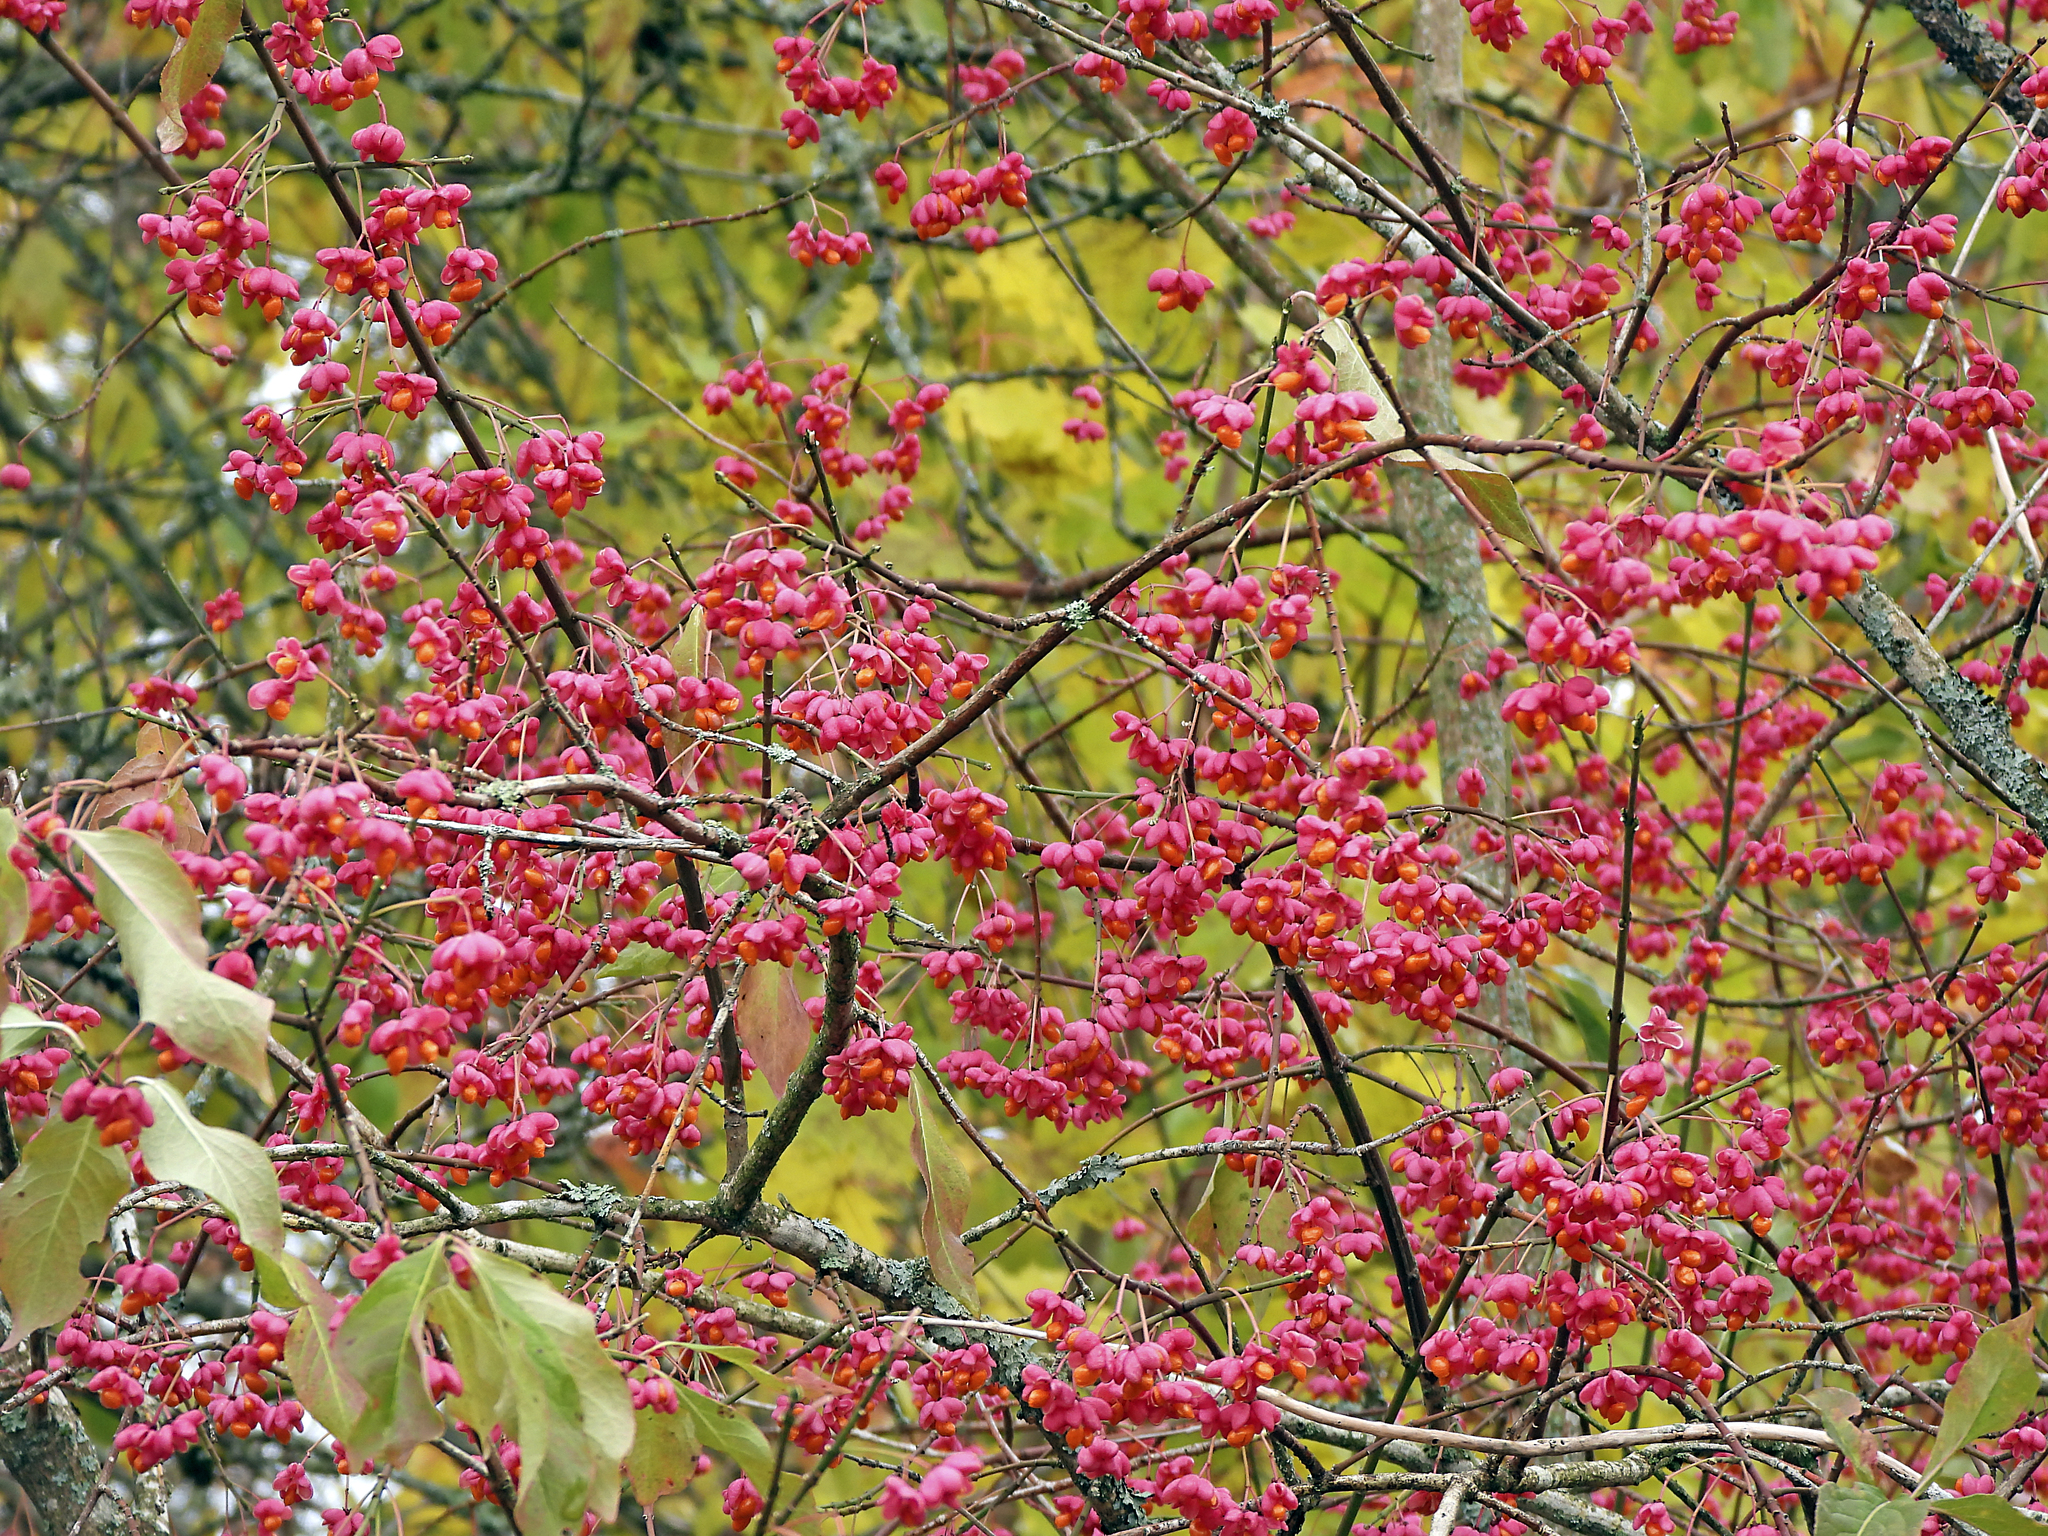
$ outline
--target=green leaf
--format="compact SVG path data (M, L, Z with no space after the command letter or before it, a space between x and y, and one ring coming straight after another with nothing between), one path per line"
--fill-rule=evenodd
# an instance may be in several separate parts
M1869 1483L1835 1483L1824 1486L1819 1492L1813 1536L1914 1536L1928 1507L1903 1499L1888 1500Z
M161 1025L178 1045L198 1059L229 1069L266 1094L271 1090L266 1046L272 1001L210 972L196 892L160 843L137 832L112 829L74 834L74 840L98 871L95 903L117 930L124 966L137 982L143 1021Z
M342 1424L322 1420L356 1459L370 1457L385 1465L402 1465L414 1447L438 1434L442 1422L425 1383L426 1348L423 1329L429 1303L450 1285L444 1239L391 1265L366 1289L335 1334L328 1360L313 1362L339 1379L336 1396L352 1401L360 1394L361 1407Z
M7 1004L0 1012L0 1058L23 1054L34 1040L50 1034L62 1035L75 1049L82 1050L83 1046L77 1034L66 1025L41 1018L28 1008L19 1004Z
M1388 456L1386 463L1427 468L1432 462L1464 492L1494 531L1530 547L1540 547L1511 478L1499 470L1441 448L1431 448L1423 451L1403 450ZM1365 393L1377 403L1378 411L1365 426L1374 442L1394 441L1405 435L1398 412L1379 385L1363 351L1345 323L1334 321L1323 324L1315 336L1332 359L1334 380L1339 390Z
M1920 1488L1924 1489L1957 1451L1979 1437L2001 1433L2012 1426L2038 1394L2038 1382L2030 1344L2037 1319L2038 1308L1982 1333L1970 1358L1963 1364L1954 1389L1948 1397Z
M681 1412L690 1419L692 1428L703 1449L724 1456L764 1487L773 1474L775 1453L761 1432L752 1422L724 1404L693 1390L685 1389L679 1393Z
M63 1321L85 1296L88 1287L78 1265L89 1246L100 1239L113 1206L131 1187L130 1171L117 1151L100 1145L96 1123L83 1117L75 1121L52 1120L22 1149L20 1166L0 1187L0 1289L12 1314L12 1332L4 1348L10 1349L31 1330Z
M675 956L667 951L641 941L637 941L628 945L614 961L594 972L599 979L638 980L679 970L680 963Z
M449 1411L484 1432L497 1425L521 1447L521 1468L514 1519L527 1536L578 1529L587 1509L609 1522L616 1512L620 1467L634 1444L636 1426L628 1387L598 1341L591 1313L515 1263L464 1247L464 1279L435 1293L428 1314L441 1329L463 1383L461 1394L447 1401Z
M163 68L160 81L161 113L156 132L159 147L169 154L183 146L188 132L182 117L182 107L198 97L219 70L228 43L240 28L243 8L242 0L202 0L188 36L180 38Z
M1548 973L1556 997L1579 1029L1589 1061L1605 1062L1610 1046L1608 1003L1590 982L1568 967L1554 967Z
M15 816L11 810L0 810L0 954L5 954L20 946L26 938L31 913L26 878L8 856L19 840L19 832Z
M980 1302L972 1255L960 1235L967 1225L970 1190L967 1172L943 1137L935 1134L926 1099L927 1085L913 1072L911 1102L912 1114L911 1153L927 1189L922 1218L923 1237L934 1281L969 1308L979 1312Z
M701 604L693 603L687 617L668 649L668 655L680 674L701 679L708 674L710 663L710 633Z
M1250 1187L1246 1179L1230 1170L1218 1158L1214 1164L1201 1202L1185 1227L1187 1237L1219 1266L1213 1278L1219 1280L1234 1262L1237 1251L1244 1240L1251 1213Z
M1448 478L1466 494L1494 532L1532 548L1541 546L1520 502L1515 483L1506 473L1444 449L1430 449L1428 455L1445 469ZM1396 456L1398 463L1405 456Z
M273 1290L282 1285L295 1296L298 1292L297 1277L279 1264L286 1256L281 1203L274 1168L263 1148L241 1132L204 1125L188 1111L182 1095L170 1084L149 1078L139 1083L155 1114L155 1123L141 1132L140 1145L147 1167L157 1178L180 1183L203 1192L225 1209L254 1253L272 1262L264 1268L266 1285Z
M635 1411L635 1435L632 1449L625 1461L625 1471L637 1501L644 1506L685 1486L695 1475L695 1459L702 1447L696 1435L694 1418L682 1412L662 1413L648 1408Z
M2022 1513L2009 1502L1990 1494L1976 1494L1930 1503L1925 1508L1950 1518L1964 1521L1991 1536L2043 1536L2048 1527Z
M292 1318L282 1360L291 1380L294 1394L316 1421L339 1434L362 1417L368 1402L366 1389L340 1363L331 1324L339 1305L335 1298L315 1284L301 1292L306 1302Z
M1874 1479L1878 1447L1873 1437L1854 1422L1856 1415L1866 1406L1855 1394L1833 1387L1820 1387L1805 1395L1805 1401L1812 1407L1830 1436L1861 1474Z

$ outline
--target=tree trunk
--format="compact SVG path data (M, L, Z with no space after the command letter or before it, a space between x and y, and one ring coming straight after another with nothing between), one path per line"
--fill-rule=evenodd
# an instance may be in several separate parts
M73 1407L56 1391L45 1405L23 1407L0 1417L0 1458L32 1504L38 1530L52 1536L167 1536L168 1524L160 1501L149 1500L138 1510L124 1491L100 1475L107 1456L90 1438ZM153 1491L161 1496L162 1484L158 1478Z
M1437 731L1437 755L1444 802L1458 803L1458 776L1475 767L1486 781L1479 808L1496 818L1510 814L1508 741L1496 684L1466 700L1459 686L1466 673L1483 672L1496 637L1474 522L1446 484L1419 467L1389 472L1391 521L1425 580L1418 593L1425 656L1433 659L1426 692ZM1468 24L1458 0L1418 0L1411 43L1419 54L1409 109L1421 134L1455 173L1462 161L1462 48ZM1452 394L1450 341L1442 336L1422 348L1399 351L1395 380L1406 410L1423 432L1459 431ZM1502 899L1513 894L1513 868L1503 854L1476 858L1472 846L1484 823L1459 817L1450 832L1475 886ZM1524 1039L1530 1023L1526 989L1518 971L1504 990L1497 1022Z

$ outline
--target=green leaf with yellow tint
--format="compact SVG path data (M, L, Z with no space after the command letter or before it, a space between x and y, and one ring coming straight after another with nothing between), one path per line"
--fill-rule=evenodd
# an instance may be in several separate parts
M1952 1519L1961 1520L1991 1536L2043 1536L2048 1530L2048 1524L2031 1519L2006 1500L1987 1494L1977 1494L1928 1503L1925 1509Z
M19 841L19 828L12 810L0 810L0 954L5 954L20 946L26 940L31 914L26 878L9 856Z
M636 1500L644 1506L686 1485L695 1475L695 1461L701 1446L696 1434L694 1416L682 1411L663 1413L645 1407L634 1412L635 1430L633 1445L625 1461L625 1472Z
M242 25L243 0L202 0L188 35L179 38L165 64L160 79L161 113L156 132L158 144L166 152L174 152L184 144L188 133L182 109L197 98L211 82L221 66L227 45Z
M94 902L117 931L123 964L138 985L141 1021L160 1025L180 1047L198 1059L229 1069L266 1094L270 1088L266 1043L273 1002L210 971L196 891L160 843L124 828L74 833L74 841L92 863L98 881Z
M426 1386L425 1364L429 1356L424 1331L428 1305L450 1285L445 1239L410 1255L379 1274L344 1319L324 1357L316 1353L309 1362L314 1370L328 1373L331 1400L355 1408L342 1423L321 1419L356 1459L372 1458L385 1465L402 1465L414 1448L439 1433L442 1421ZM289 1337L286 1361L297 1372Z
M593 1314L514 1262L464 1247L452 1282L434 1293L427 1314L442 1331L462 1382L461 1393L447 1400L448 1411L483 1431L497 1425L522 1448L515 1520L526 1536L578 1530L587 1510L608 1521L616 1513L620 1468L635 1442L636 1424L629 1391L617 1368L597 1341Z
M703 1449L730 1460L765 1488L773 1472L775 1453L761 1432L753 1423L722 1403L691 1390L679 1393L681 1412L689 1418L692 1430Z
M1948 1396L1920 1488L1925 1488L1954 1454L1977 1438L2000 1433L2011 1427L2039 1393L2038 1379L2032 1356L2032 1337L2038 1315L2038 1307L1981 1334L1969 1359L1963 1363L1954 1389Z
M188 1111L182 1094L163 1080L147 1079L138 1084L154 1111L154 1123L140 1133L140 1148L151 1174L202 1191L227 1211L248 1247L262 1260L270 1261L263 1271L267 1289L274 1291L282 1284L295 1296L298 1292L297 1276L278 1265L286 1256L282 1210L274 1166L264 1149L243 1133L202 1124Z
M102 1237L111 1209L132 1184L127 1164L116 1149L100 1146L98 1128L89 1117L69 1122L53 1118L22 1150L20 1165L0 1187L0 1291L11 1313L12 1329L6 1348L10 1348L30 1331L63 1321L86 1295L87 1283L80 1271L80 1257Z
M1831 1483L1819 1491L1813 1536L1914 1536L1928 1507L1902 1498L1888 1499L1869 1483Z
M920 1077L913 1073L911 1085L912 1130L910 1151L927 1188L922 1215L923 1238L934 1281L961 1302L978 1312L980 1303L972 1255L960 1235L967 1225L970 1190L967 1172L943 1136L936 1134L928 1097L930 1090Z

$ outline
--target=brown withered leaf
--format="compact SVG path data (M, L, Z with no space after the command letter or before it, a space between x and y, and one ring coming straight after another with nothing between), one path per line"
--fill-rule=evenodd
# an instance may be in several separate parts
M1871 1146L1865 1161L1866 1174L1873 1192L1883 1195L1912 1180L1919 1172L1919 1164L1907 1148L1894 1137L1879 1137Z
M134 805L151 802L164 803L172 812L174 827L173 846L180 851L195 852L205 847L206 835L193 802L180 779L195 758L188 740L155 724L144 723L137 731L137 755L115 772L94 805L89 825L103 827L117 824L121 816Z
M735 1021L741 1042L751 1057L758 1072L778 1099L784 1095L789 1078L805 1058L813 1037L811 1021L796 990L790 968L776 964L759 964L746 968L735 1007Z

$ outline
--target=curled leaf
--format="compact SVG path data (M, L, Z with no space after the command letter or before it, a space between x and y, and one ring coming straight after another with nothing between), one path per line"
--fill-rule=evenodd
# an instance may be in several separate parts
M192 20L189 34L178 39L160 77L161 113L156 132L158 144L166 153L177 151L186 141L188 130L182 114L185 106L199 97L220 69L227 45L241 27L243 0L203 0Z
M104 827L116 824L127 810L138 804L162 804L170 810L173 822L173 844L179 851L194 852L206 847L206 834L193 801L180 780L193 758L189 741L154 724L145 724L137 732L137 755L111 776L106 789L92 805L91 826Z
M1528 546L1538 547L1538 540L1519 499L1514 482L1504 472L1441 448L1402 450L1387 456L1387 463L1426 468L1433 462L1472 502L1493 531ZM1315 334L1317 342L1331 359L1335 385L1340 390L1366 394L1376 401L1379 410L1364 426L1375 442L1395 441L1404 435L1398 412L1379 385L1360 346L1344 324L1328 323Z

